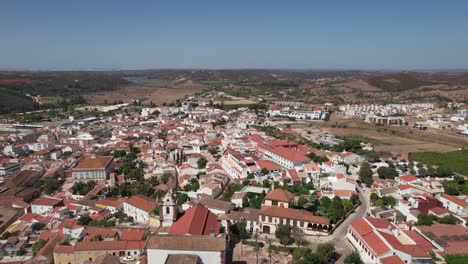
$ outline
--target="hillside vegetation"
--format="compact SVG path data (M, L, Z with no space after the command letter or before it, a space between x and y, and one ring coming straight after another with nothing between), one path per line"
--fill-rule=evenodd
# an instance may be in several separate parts
M129 83L123 79L123 73L115 72L34 72L32 73L14 75L10 74L0 74L0 114L15 112L29 111L39 109L39 105L34 102L31 96L51 97L60 98L69 102L76 102L80 103L84 102L81 96L83 94L101 91L107 91L112 90ZM41 107L47 108L48 104Z
M429 85L434 84L434 82L425 80L421 80L409 74L401 73L399 74L395 74L371 77L368 79L368 83L373 86L380 88L388 92L397 92L411 90L425 85Z

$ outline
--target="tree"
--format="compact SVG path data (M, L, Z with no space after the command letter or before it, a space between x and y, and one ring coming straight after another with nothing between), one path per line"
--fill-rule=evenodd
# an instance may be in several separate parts
M190 200L187 194L183 193L181 193L177 199L177 203L180 205L181 205L189 200Z
M372 203L374 203L380 198L377 193L371 193L370 195L370 199Z
M40 251L38 250L42 249L47 243L47 241L42 239L39 239L33 246L32 251L34 256L35 255Z
M298 199L298 200L297 204L300 209L303 209L305 204L309 203L308 202L307 198L306 198L302 196Z
M344 206L343 206L341 198L337 196L335 196L332 200L331 204L327 207L325 207L325 215L329 218L334 222L335 222L339 219L344 216L345 211L344 210Z
M78 220L78 222L77 220L78 225L86 226L93 220L87 215L83 216L81 216Z
M151 196L151 198L158 200L159 199L165 196L166 192L167 191L160 190L156 190Z
M255 233L254 236L255 241L255 245L253 249L253 250L256 254L256 263L258 264L258 259L259 253L261 250L261 248L258 242L258 237L259 237L258 233Z
M442 224L452 224L452 225L457 223L457 218L451 214L447 215L441 218L438 218L437 221L438 222Z
M1 240L5 240L9 238L12 234L9 232L7 231L3 233L0 237Z
M96 183L95 181L89 181L87 182L76 182L72 187L73 192L81 195L85 195L95 187Z
M45 223L37 222L36 222L31 225L33 226L31 226L33 231L39 231L43 229L46 225Z
M319 244L317 247L316 251L316 255L319 257L320 261L320 263L329 263L329 260L332 255L335 251L335 249L333 245L331 244Z
M453 175L453 171L449 168L444 166L439 166L435 171L436 176L441 177L449 177Z
M271 264L272 260L273 249L272 244L274 240L271 238L266 238L266 242L268 246L267 248L267 252L269 257L269 263Z
M205 169L208 161L207 160L205 157L200 157L202 158L199 158L197 162L198 168L199 169Z
M431 226L433 223L433 217L427 214L419 214L417 218L418 220L416 224L416 225L420 226L424 225L425 226Z
M27 253L25 249L24 248L20 248L17 252L16 254L19 256L22 256L26 254Z
M286 247L286 245L290 244L292 239L291 238L291 227L287 225L279 225L276 230L275 232L275 236L279 241L280 243Z
M313 192L309 200L306 204L303 205L304 209L305 209L311 212L316 212L320 204L320 202L315 192Z
M350 199L353 205L355 205L359 203L360 201L359 196L355 193L353 194L352 195Z
M266 168L262 168L261 172L264 176L265 175L269 174L269 170Z
M161 183L162 181L165 184L167 184L168 181L170 181L168 180L174 176L170 173L166 173L168 172L164 173L160 176Z
M377 170L378 175L380 179L395 179L395 177L398 177L398 173L395 168L389 167L379 167Z
M347 199L343 199L345 200L342 200L343 208L344 208L344 212L346 213L352 210L352 209L354 205L352 201Z
M353 251L353 252L346 256L344 260L344 263L347 264L364 264L364 263L361 258L359 253L357 251Z
M363 162L361 165L359 172L358 172L360 180L368 187L370 187L373 183L374 181L372 177L373 173L371 169L370 164L367 162Z
M298 248L304 243L304 235L303 230L298 227L294 226L293 228L292 226L291 233L293 238Z

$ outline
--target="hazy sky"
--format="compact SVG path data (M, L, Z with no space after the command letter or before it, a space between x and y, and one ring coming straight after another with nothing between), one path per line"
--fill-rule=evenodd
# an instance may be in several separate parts
M116 1L95 0L91 1L1 0L0 5L0 69L74 69L107 68L130 69L155 68L297 68L318 69L322 68L385 69L468 69L468 1L434 0L372 0L368 1L352 0L335 1L253 0L218 0Z

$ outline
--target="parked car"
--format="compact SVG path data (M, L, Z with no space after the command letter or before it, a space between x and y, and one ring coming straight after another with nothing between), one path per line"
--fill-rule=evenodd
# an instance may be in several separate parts
M135 260L136 259L132 256L128 256L124 257L123 261L126 262L130 262Z

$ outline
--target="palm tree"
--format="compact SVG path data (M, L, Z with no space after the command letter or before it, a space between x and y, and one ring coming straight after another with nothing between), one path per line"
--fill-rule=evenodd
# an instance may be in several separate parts
M253 250L256 254L256 264L258 264L258 261L259 253L261 250L261 248L258 243L257 243L253 249Z
M271 264L272 259L272 255L273 251L272 244L274 240L271 238L266 238L266 242L268 246L267 250L269 258L269 263Z
M254 236L255 242L255 248L254 246L253 250L256 254L256 264L258 264L258 259L259 253L261 250L260 245L259 247L258 240L259 236L258 233L254 233L253 238Z

